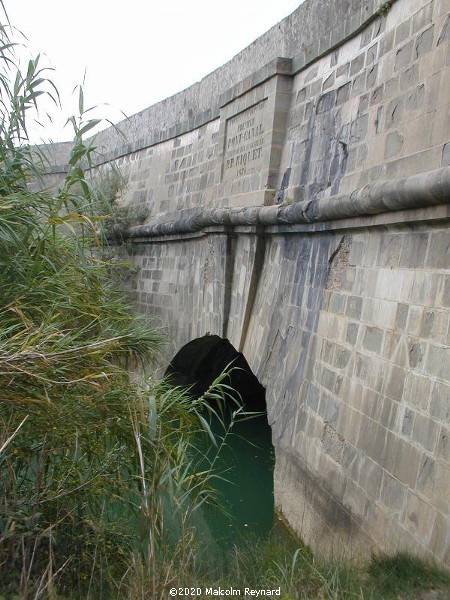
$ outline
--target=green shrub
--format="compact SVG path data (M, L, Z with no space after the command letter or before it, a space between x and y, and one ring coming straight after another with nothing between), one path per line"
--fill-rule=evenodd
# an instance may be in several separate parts
M193 401L185 392L146 380L141 384L131 382L129 369L152 360L161 343L161 333L133 315L112 277L117 266L97 250L102 240L98 229L105 216L96 214L99 197L88 174L95 145L82 137L98 123L71 118L75 136L67 175L56 192L47 191L39 170L44 161L27 143L26 113L36 102L47 82L37 60L30 61L25 75L15 66L13 50L5 28L0 28L0 85L3 103L0 108L0 406L0 593L9 598L18 593L21 598L66 596L110 598L125 584L134 564L142 564L148 573L155 573L158 552L168 538L186 535L189 513L208 497L208 473L196 471L195 446L199 429L209 426L198 417L204 400ZM80 111L83 117L83 92L79 89Z

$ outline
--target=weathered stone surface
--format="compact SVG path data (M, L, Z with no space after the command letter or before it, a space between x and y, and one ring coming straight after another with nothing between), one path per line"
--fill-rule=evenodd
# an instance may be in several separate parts
M386 159L390 159L398 154L402 148L404 143L404 137L396 131L388 133L386 140L385 155Z
M411 56L413 48L413 40L410 40L396 51L395 58L395 71L403 69L409 65L411 61Z
M378 4L367 0L319 0L305 4L219 70L185 91L135 116L122 128L128 137L126 145L111 129L98 136L103 164L114 159L129 183L122 200L149 213L144 222L129 229L133 250L131 261L140 269L131 284L139 312L163 325L171 340L166 351L168 362L185 344L209 334L228 338L243 355L265 388L276 453L275 490L277 506L309 545L359 556L376 548L391 552L401 549L430 557L449 567L450 527L448 507L450 456L450 245L449 14L444 1L397 0L384 17L374 16ZM53 184L61 171L67 146L51 148L57 166L50 173Z
M444 145L442 155L442 165L445 166L450 166L450 142L449 142Z

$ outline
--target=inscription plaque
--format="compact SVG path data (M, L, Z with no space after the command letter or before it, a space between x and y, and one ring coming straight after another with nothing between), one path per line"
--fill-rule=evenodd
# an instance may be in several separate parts
M223 180L235 179L258 171L262 165L262 158L264 142L264 130L263 121L264 109L267 101L264 100L256 105L228 119L226 125L224 156L223 167Z

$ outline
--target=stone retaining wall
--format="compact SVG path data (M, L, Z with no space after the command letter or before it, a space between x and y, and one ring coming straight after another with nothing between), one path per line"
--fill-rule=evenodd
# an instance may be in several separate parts
M133 284L139 311L164 325L170 335L167 361L186 343L208 332L230 338L265 386L276 455L275 490L277 507L308 544L328 552L359 556L374 550L406 550L450 566L450 58L450 0L401 0L385 3L368 0L309 0L224 66L190 88L142 112L120 125L128 140L125 144L113 128L97 136L102 155L97 168L104 171L113 160L128 180L122 201L147 212L143 220L128 230L134 249L131 259L141 268ZM55 178L64 168L67 146L53 147Z

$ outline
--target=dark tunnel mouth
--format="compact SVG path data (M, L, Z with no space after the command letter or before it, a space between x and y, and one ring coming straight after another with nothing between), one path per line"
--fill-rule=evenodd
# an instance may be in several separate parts
M220 500L218 505L205 503L202 513L206 527L218 548L228 550L235 547L237 540L245 539L244 534L250 533L253 539L268 539L274 525L274 450L272 442L272 431L267 418L265 390L251 369L243 354L237 351L228 339L209 334L191 341L181 348L174 357L166 371L166 377L171 384L184 387L190 386L189 393L193 398L200 397L231 362L234 367L226 384L232 386L241 397L244 414L235 414L237 406L233 400L226 397L224 411L216 411L216 401L205 398L207 405L200 408L203 417L208 420L210 435L204 435L205 431L200 427L197 450L206 458L206 468L213 468L220 476L213 479L211 484Z
M215 335L207 334L188 343L182 347L172 360L165 372L165 376L172 385L189 387L189 393L194 397L198 397L204 394L219 375L225 370L230 370L229 376L224 382L236 391L235 397L242 402L245 412L255 412L266 413L265 389L254 375L243 354L237 351L228 339ZM232 398L228 398L228 406L238 408Z

